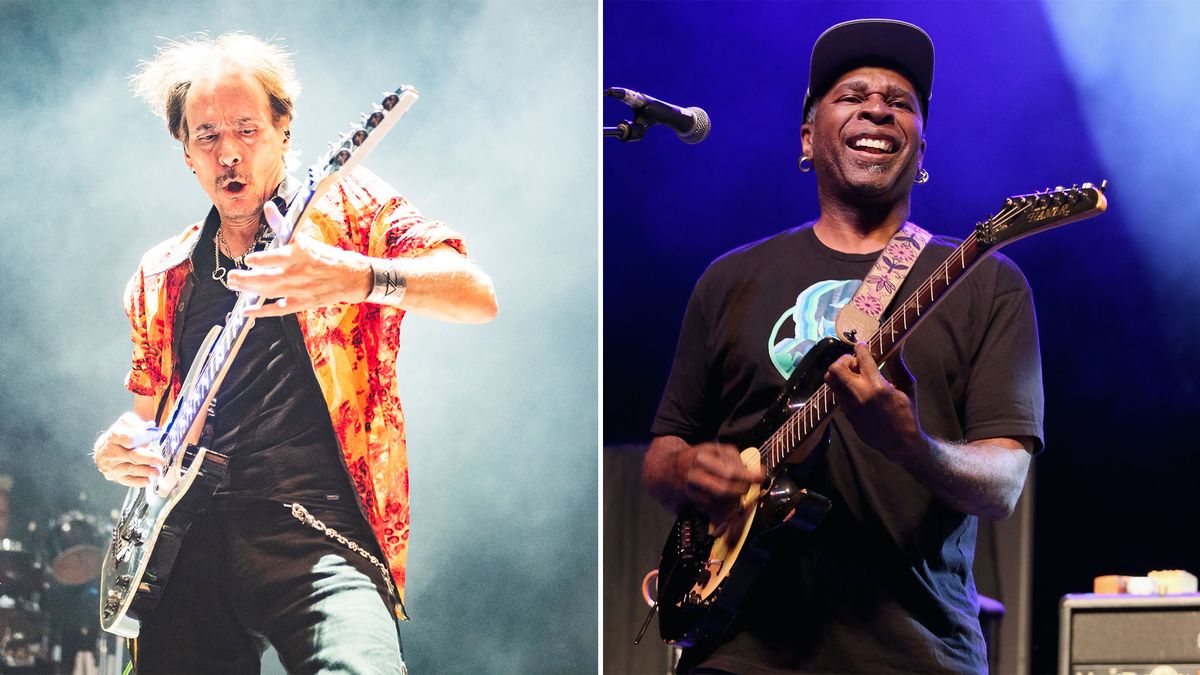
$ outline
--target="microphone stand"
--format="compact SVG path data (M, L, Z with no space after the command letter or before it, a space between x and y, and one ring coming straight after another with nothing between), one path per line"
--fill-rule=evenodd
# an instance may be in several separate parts
M612 137L622 142L630 142L637 141L642 139L647 129L655 123L639 114L635 116L633 121L623 120L614 127L603 127L603 133L604 137Z

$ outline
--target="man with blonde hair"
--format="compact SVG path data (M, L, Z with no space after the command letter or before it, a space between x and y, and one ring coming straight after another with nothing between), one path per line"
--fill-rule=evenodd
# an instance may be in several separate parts
M143 621L135 652L137 669L144 672L256 672L267 642L274 646L288 671L401 672L403 668L395 618L402 618L409 522L408 477L403 414L397 397L395 363L401 321L408 311L448 321L487 322L497 306L490 278L465 256L464 240L443 223L427 219L383 181L363 168L342 179L320 202L289 245L269 251L264 203L284 208L294 188L285 171L295 99L301 90L289 57L281 48L242 33L168 44L132 78L133 87L182 144L184 161L214 205L206 218L146 252L125 293L135 352L126 385L134 395L134 406L96 439L95 465L107 479L128 486L144 486L165 469L162 458L135 440L167 412L209 328L222 323L243 290L277 300L247 313L257 319L216 395L210 449L228 456L229 475L209 505L190 525L158 607ZM341 541L314 527L314 520L345 536ZM294 516L294 504L312 518Z

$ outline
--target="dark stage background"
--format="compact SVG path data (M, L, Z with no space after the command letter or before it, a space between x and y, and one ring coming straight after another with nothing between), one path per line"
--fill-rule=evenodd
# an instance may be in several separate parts
M405 83L418 87L422 97L365 163L428 215L445 220L464 235L473 258L493 277L501 310L495 322L480 326L456 325L411 315L404 321L398 378L409 435L412 523L406 604L414 619L401 630L411 672L586 672L595 668L597 624L597 189L598 12L596 2L297 1L0 1L0 362L0 472L15 476L13 524L41 523L74 507L106 517L126 491L103 480L88 457L93 441L133 400L120 383L129 366L129 326L121 308L121 292L144 250L205 215L209 205L162 122L130 95L127 78L164 38L240 30L285 42L304 88L292 127L304 167L384 91Z
M604 143L604 443L644 442L670 364L680 321L692 284L711 260L728 249L816 217L815 178L797 171L801 107L811 46L822 30L842 20L877 16L908 20L924 27L934 39L937 61L924 164L933 178L914 190L913 220L936 232L963 237L1009 195L1108 178L1109 213L1016 243L1004 251L1023 268L1035 293L1045 373L1047 449L1035 461L1032 575L1032 666L1035 673L1055 670L1058 599L1065 593L1090 591L1093 576L1112 573L1143 574L1153 569L1200 568L1194 536L1195 478L1200 462L1192 429L1200 400L1196 332L1200 327L1200 278L1196 274L1200 208L1194 200L1198 118L1192 113L1200 55L1200 10L1188 3L894 3L606 2L602 85L632 88L683 106L701 105L713 119L713 134L699 146L684 146L666 129L653 129L640 144ZM603 121L614 125L629 110L606 98Z

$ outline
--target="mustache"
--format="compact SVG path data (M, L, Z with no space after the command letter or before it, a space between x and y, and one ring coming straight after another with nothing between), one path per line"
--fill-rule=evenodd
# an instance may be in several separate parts
M232 168L216 177L216 186L218 189L222 189L231 182L238 182L246 185L248 182L244 177L240 176L236 170Z

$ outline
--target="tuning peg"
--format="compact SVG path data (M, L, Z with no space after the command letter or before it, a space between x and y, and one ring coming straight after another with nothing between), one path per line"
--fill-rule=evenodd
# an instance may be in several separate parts
M1062 192L1066 189L1063 186L1059 185L1054 188L1054 192Z
M364 122L363 126L368 129L373 129L383 121L385 114L381 108L364 117Z
M359 127L352 130L351 143L356 147L361 146L369 134L369 131L365 128Z
M398 102L400 97L394 92L388 92L382 101L381 104L384 110L391 111Z
M350 150L343 148L336 152L330 159L329 164L334 167L342 167L349 159L351 155Z

